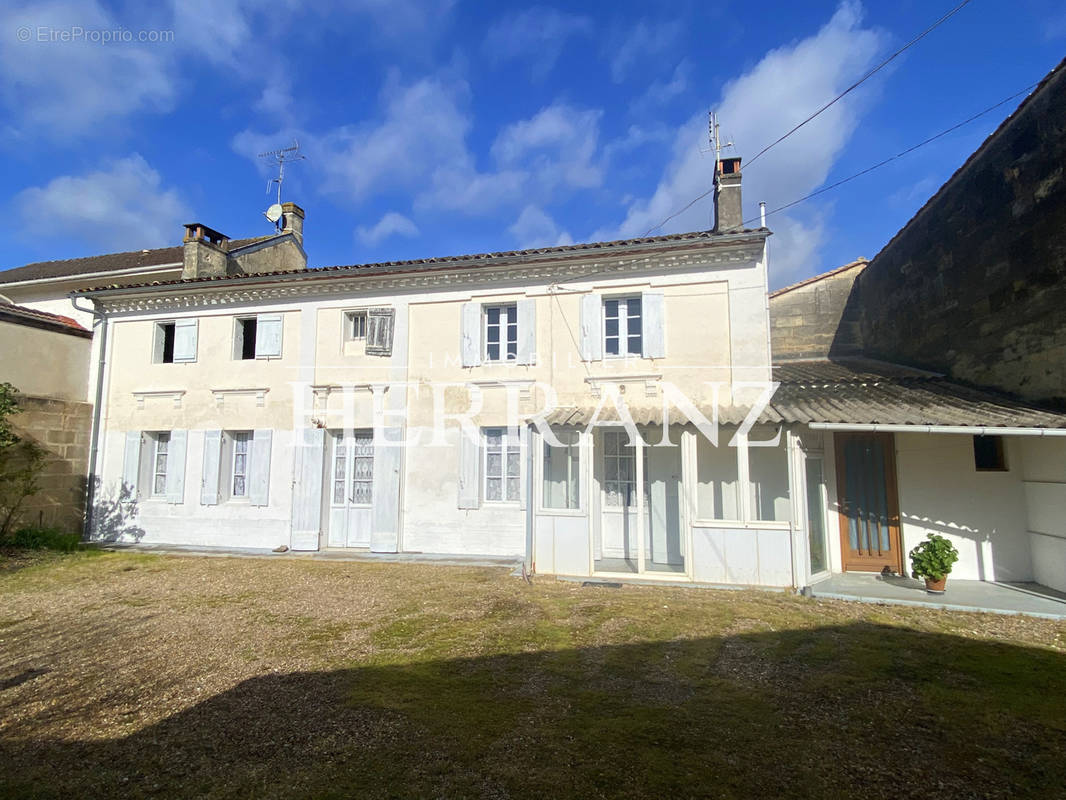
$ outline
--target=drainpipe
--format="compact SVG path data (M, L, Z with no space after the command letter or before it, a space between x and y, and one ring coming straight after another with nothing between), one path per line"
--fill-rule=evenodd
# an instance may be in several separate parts
M92 517L96 491L96 478L99 453L100 425L104 392L104 380L106 364L108 321L106 314L100 310L99 305L94 299L92 308L86 308L78 305L79 296L72 292L68 297L76 310L93 314L94 321L99 320L99 350L95 391L90 436L90 449L87 475L86 504L82 535L84 540L89 540L91 534L93 521ZM94 333L94 344L97 337Z
M523 570L527 577L533 574L534 509L536 501L534 494L534 481L533 477L535 441L533 426L527 425L527 438L528 444L527 448L526 481L526 528L524 565Z

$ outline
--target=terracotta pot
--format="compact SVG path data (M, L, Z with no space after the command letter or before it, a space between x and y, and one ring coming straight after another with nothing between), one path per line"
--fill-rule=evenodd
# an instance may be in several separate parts
M940 594L944 593L946 584L947 576L943 576L940 580L935 581L929 578L925 579L926 588L929 593L935 593Z

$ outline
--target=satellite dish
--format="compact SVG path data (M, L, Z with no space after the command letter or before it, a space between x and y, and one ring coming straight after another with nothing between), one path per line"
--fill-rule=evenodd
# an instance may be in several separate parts
M264 214L269 221L276 224L283 214L283 210L280 204L275 203L270 206Z

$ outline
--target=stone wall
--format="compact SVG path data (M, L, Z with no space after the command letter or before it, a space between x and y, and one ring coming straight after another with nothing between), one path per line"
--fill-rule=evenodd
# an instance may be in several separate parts
M1061 63L1013 116L992 136L872 261L856 282L864 345L870 355L940 371L965 382L994 387L1034 401L1066 406L1066 85L1066 71Z
M85 498L85 476L88 463L92 405L88 403L60 400L19 394L18 399L21 410L11 418L16 433L25 439L34 441L46 450L46 467L40 482L41 490L26 501L21 518L23 524L56 526L66 531L80 533L82 529Z
M772 352L775 363L782 361L856 355L861 351L861 338L859 328L859 311L852 292L854 282L868 263L863 258L830 272L770 294L770 317Z

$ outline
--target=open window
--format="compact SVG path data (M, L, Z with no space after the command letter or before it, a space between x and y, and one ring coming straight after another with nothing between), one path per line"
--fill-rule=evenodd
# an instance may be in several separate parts
M197 319L160 322L155 323L153 339L153 363L175 363L192 362L196 360L197 340Z
M973 440L974 461L976 472L1003 472L1008 471L1004 442L1002 436L988 435L974 435Z
M260 314L260 315L236 318L234 332L233 356L234 360L246 360L280 358L282 354L282 328L283 320L280 314Z
M353 310L344 312L344 342L366 341L367 336L367 312L364 310Z

